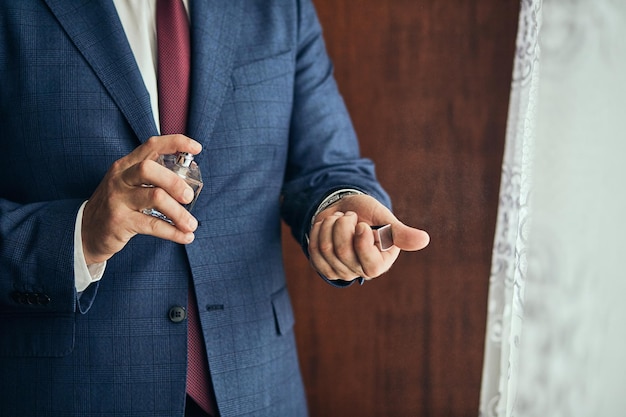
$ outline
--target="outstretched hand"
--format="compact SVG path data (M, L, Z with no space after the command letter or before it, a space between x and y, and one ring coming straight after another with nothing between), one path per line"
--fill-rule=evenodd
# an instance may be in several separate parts
M317 215L309 235L309 253L312 265L320 273L330 279L349 280L359 277L370 279L377 277L388 271L402 251L417 251L427 246L430 238L425 231L410 227L402 223L383 205L372 197L365 195L352 195L343 198ZM385 225L390 223L393 239L393 245L388 251L383 251L376 245L371 226Z

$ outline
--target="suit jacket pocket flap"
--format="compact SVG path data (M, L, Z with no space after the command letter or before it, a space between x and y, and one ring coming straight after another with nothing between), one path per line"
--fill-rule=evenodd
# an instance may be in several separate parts
M233 85L235 89L245 86L250 86L263 83L293 72L294 64L294 58L290 50L268 57L250 62L237 67L233 71L232 75Z

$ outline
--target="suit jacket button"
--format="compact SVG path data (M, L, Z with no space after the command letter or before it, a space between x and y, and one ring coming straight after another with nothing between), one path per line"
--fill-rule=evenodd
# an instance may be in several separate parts
M37 304L43 306L45 306L49 304L51 300L49 296L45 294L37 294Z
M175 306L169 309L168 315L169 319L174 323L179 323L185 320L187 315L186 312L185 308L181 306Z
M27 296L27 304L31 305L35 305L38 304L38 294L36 293L28 293Z
M19 302L24 305L28 304L28 293L20 293L19 296Z

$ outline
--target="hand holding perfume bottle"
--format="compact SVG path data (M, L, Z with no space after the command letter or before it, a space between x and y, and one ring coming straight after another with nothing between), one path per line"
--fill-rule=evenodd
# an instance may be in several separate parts
M184 179L194 192L194 197L190 203L182 205L189 211L191 211L196 202L200 192L203 186L203 182L200 169L194 159L194 155L186 152L180 152L176 154L160 155L157 162L169 169ZM153 208L148 208L141 211L145 214L158 218L167 222L173 224L172 220L159 211Z

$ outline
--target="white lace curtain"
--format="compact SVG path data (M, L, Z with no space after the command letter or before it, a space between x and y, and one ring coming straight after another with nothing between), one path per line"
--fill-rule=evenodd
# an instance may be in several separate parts
M541 5L539 0L523 0L521 4L508 114L505 148L502 168L498 214L492 259L488 305L487 331L485 341L485 355L480 406L480 415L486 417L499 416L511 416L515 400L520 337L524 313L524 293L526 269L526 248L529 193L531 180L536 100L539 76L539 60L538 33L541 21Z
M626 350L626 274L623 260L626 256L626 161L626 2L622 0L543 0L522 0L503 166L498 219L494 243L480 412L481 417L555 417L626 416L626 362L623 357Z

